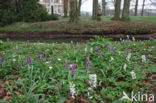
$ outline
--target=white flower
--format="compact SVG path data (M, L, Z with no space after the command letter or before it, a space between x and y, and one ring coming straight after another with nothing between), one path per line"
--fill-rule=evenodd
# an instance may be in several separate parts
M93 48L90 48L90 53L93 53Z
M72 64L70 64L70 67L72 67Z
M129 35L127 35L127 39L129 39Z
M17 60L15 59L11 60L14 62Z
M90 74L89 77L89 83L91 87L91 88L95 88L97 83L97 75L95 74Z
M133 71L131 71L131 73L132 79L136 79L136 73Z
M114 61L114 58L112 56L110 61Z
M125 63L123 68L126 72L127 67L127 63L126 65Z
M146 63L146 56L144 55L140 56L142 57L142 62L145 63Z
M59 59L58 57L58 61L61 61L60 57Z
M153 49L154 47L155 46L150 47Z
M1 39L0 41L1 45L3 42Z
M87 48L85 48L85 54L87 52Z
M120 41L122 41L122 38L120 38Z
M91 94L93 91L93 89L89 87L88 90L88 95L89 99L91 99L94 97L90 96L90 92Z
M117 52L120 54L118 55L121 55L121 51Z
M135 41L135 37L132 37L132 40Z
M75 84L74 84L71 82L69 82L70 90L70 94L72 95L72 99L73 97L74 99L76 94L77 96L75 88Z
M45 64L49 64L51 62L48 61L46 62L45 63Z
M128 63L129 62L131 57L131 53L129 53L126 59L127 59Z
M49 67L50 71L53 67L51 66Z

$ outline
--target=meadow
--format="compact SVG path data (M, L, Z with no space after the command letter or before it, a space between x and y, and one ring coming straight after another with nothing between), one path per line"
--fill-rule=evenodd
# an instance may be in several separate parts
M130 97L132 90L134 93L147 94L152 94L156 93L155 83L156 83L156 44L156 40L136 41L135 38L129 38L127 35L127 40L115 41L98 37L88 40L84 43L75 42L67 43L53 43L39 42L25 41L12 41L8 39L0 42L0 103L91 103L132 103L132 101L122 98L124 92Z
M113 21L111 19L112 17L103 16L101 17L101 21L97 21L91 20L91 17L87 16L81 16L80 19L81 20L77 22L79 23L69 23L68 20L69 18L62 19L60 20L44 22L36 22L32 23L20 22L14 23L10 25L5 26L0 28L0 32L29 32L49 32L53 33L51 32L57 33L55 32L64 33L71 33L76 34L74 33L81 34L103 34L123 34L127 35L148 34L155 33L156 27L155 22L156 24L156 17L154 16L149 17L143 16L144 17L138 16L137 17L133 16L131 18L131 22Z

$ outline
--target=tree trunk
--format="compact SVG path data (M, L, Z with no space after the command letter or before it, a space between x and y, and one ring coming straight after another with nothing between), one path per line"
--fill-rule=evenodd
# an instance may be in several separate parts
M68 15L68 0L64 0L64 17L67 17Z
M116 0L115 3L115 9L114 18L113 16L112 20L120 20L120 10L121 4L121 0Z
M142 8L141 15L142 17L144 13L144 12L145 0L143 0Z
M97 19L98 9L98 0L93 0L93 8L92 19L95 20Z
M78 11L78 16L82 15L81 14L81 8L82 0L79 0Z
M102 15L105 16L106 16L106 0L102 0Z
M77 0L70 0L70 17L69 21L70 23L75 22L79 21L78 20L78 11L77 4Z
M129 21L130 20L129 15L130 4L130 0L124 0L124 6L122 14L122 16L121 20L124 21Z
M133 15L137 16L138 14L138 1L140 0L136 0L135 9L135 14Z

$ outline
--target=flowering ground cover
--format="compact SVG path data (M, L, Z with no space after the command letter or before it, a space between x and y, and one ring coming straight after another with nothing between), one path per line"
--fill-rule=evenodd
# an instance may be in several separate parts
M152 94L156 93L155 82L156 84L156 40L141 41L130 40L112 41L111 39L98 38L85 42L87 43L45 43L26 41L28 42L16 41L10 41L8 38L7 41L0 41L0 103L65 103L131 103L132 101L124 98L123 95L128 94L126 95L130 96L132 91L138 95L145 94ZM148 102L154 99L151 95L147 95ZM143 101L147 102L145 97ZM137 100L140 98L136 97L135 99Z

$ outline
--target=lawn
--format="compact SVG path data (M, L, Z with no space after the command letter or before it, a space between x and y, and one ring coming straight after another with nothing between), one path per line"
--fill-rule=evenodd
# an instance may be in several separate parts
M68 33L72 33L83 34L81 33L88 34L127 34L148 34L155 33L156 27L156 17L142 17L139 16L135 17L131 17L131 22L112 21L111 20L110 21L111 17L100 17L103 19L100 21L95 21L91 20L91 17L80 17L80 21L77 23L71 23L73 24L68 23L68 18L62 20L45 22L30 23L20 22L16 23L3 27L0 28L0 32L51 32Z
M124 91L129 97L133 91L135 94L154 94L156 91L155 85L156 79L156 52L156 40L140 41L123 40L121 41L113 41L110 39L99 38L95 38L90 40L85 43L56 43L36 42L26 41L28 42L18 41L13 41L9 40L0 42L0 65L1 63L0 72L0 103L3 103L9 101L13 103L91 103L133 103L125 99L121 99ZM138 97L135 98L138 100Z

